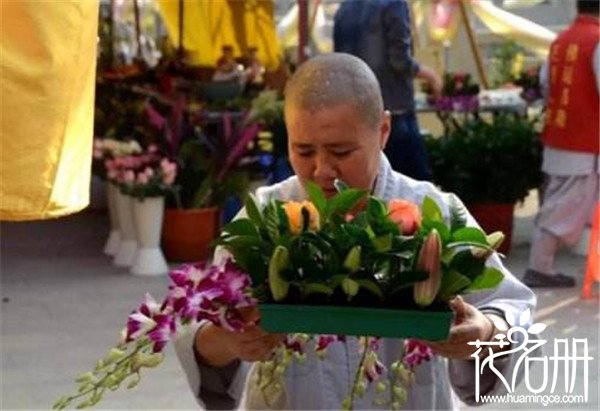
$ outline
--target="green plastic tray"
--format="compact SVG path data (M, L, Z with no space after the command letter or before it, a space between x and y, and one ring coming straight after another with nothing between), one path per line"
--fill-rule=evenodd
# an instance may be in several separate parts
M437 341L447 339L453 316L451 311L434 312L430 311L404 310L351 307L272 304L258 304L261 316L260 324L262 329L269 332L280 333L332 334L339 335L374 336L393 338L417 338L432 341Z

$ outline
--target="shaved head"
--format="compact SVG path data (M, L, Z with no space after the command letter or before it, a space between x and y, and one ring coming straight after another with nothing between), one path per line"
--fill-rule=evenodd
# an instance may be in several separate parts
M381 122L384 106L379 84L375 75L365 62L358 58L349 54L341 53L332 53L314 57L302 64L287 83L285 90L285 106L310 110L317 110L342 105L349 105L354 107L368 126L372 128L377 128Z

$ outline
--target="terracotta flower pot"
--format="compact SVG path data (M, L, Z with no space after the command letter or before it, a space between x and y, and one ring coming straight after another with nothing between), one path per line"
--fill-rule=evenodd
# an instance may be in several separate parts
M190 262L206 259L210 254L211 249L210 244L217 237L220 224L220 210L217 208L207 208L203 209L166 209L164 218L162 236L162 248L166 257L169 261Z
M513 220L514 208L514 204L476 203L478 204L467 204L467 208L486 233L489 234L495 231L502 231L506 236L504 241L498 251L506 255L510 252L512 241Z

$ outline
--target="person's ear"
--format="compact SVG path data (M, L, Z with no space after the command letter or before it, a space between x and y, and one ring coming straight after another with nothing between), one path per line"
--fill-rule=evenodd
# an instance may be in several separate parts
M389 110L384 110L381 122L379 129L380 137L380 147L382 151L385 148L391 131L391 114Z

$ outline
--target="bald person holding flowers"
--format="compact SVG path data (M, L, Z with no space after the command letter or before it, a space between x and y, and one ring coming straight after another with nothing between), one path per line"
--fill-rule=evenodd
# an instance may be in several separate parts
M373 72L362 60L347 54L334 53L313 58L299 67L285 88L285 119L289 140L289 158L296 175L273 186L259 188L255 196L262 202L275 198L285 201L302 201L308 198L303 187L307 181L314 181L330 197L337 193L333 183L338 178L352 187L366 189L375 196L386 201L400 198L420 205L425 195L433 198L441 207L445 220L449 221L449 205L465 207L455 195L441 192L432 183L417 181L393 171L383 151L390 132L390 113L385 110L378 82ZM283 389L270 404L266 404L252 376L257 370L255 362L269 359L275 347L283 340L283 336L266 333L260 328L258 311L246 312L247 326L243 332L231 332L210 323L204 323L176 341L177 354L186 372L190 385L201 405L208 409L258 408L299 409L339 409L359 363L358 339L349 336L344 344L331 344L324 359L317 359L310 351L304 364L292 363L284 376ZM463 402L475 403L475 362L471 355L475 349L466 342L478 340L489 342L497 332L496 327L506 326L505 317L507 313L517 319L527 309L533 311L536 303L535 295L503 266L498 256L494 254L487 263L503 272L504 279L497 289L457 298L450 303L455 315L448 340L429 344L436 356L416 369L415 378L409 390L405 409L456 409L453 391ZM480 395L502 394L504 386L497 374L486 368L480 378ZM380 360L389 364L402 353L402 340L381 339ZM512 377L518 355L507 355L494 362L496 369L509 381ZM356 409L384 409L373 404L374 393L368 392L354 404ZM468 225L478 225L466 209Z

